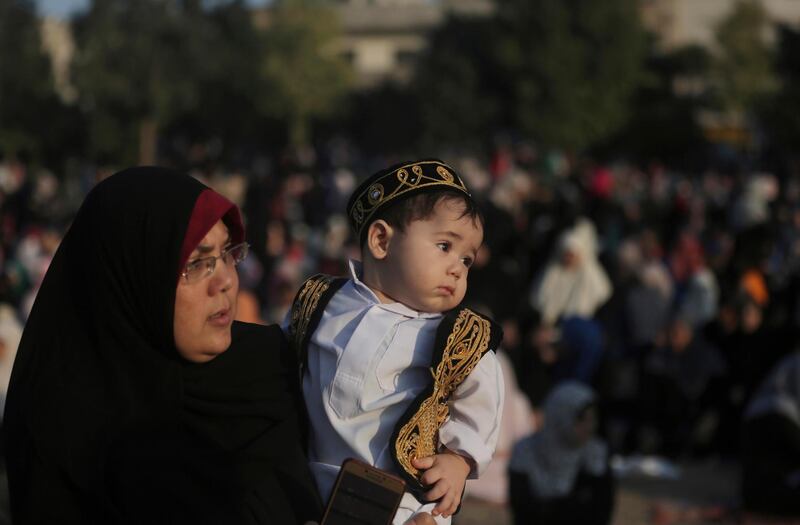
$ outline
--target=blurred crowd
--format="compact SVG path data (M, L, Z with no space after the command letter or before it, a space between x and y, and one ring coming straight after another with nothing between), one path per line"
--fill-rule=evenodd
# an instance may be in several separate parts
M606 455L652 454L676 461L704 456L739 462L747 453L740 438L748 407L775 365L795 351L800 318L800 178L748 171L675 172L658 164L644 166L576 159L557 151L540 151L529 144L499 145L490 158L480 159L461 154L442 155L465 179L484 208L487 225L484 244L470 273L467 301L502 322L505 334L502 352L508 383L505 437L501 437L496 474L501 479L518 438L547 427L545 403L558 384L585 384L591 391L592 418L576 408L576 417L591 419L589 434L602 436ZM312 273L344 274L348 258L358 255L343 212L351 191L362 177L399 159L362 158L342 143L321 151L301 151L273 162L262 160L242 169L196 168L191 173L243 207L252 253L240 267L240 319L257 322L281 322L301 281ZM24 323L49 262L86 192L108 172L90 168L67 176L32 168L23 160L4 159L0 163L0 390L4 391ZM505 504L508 490L491 484L473 494Z

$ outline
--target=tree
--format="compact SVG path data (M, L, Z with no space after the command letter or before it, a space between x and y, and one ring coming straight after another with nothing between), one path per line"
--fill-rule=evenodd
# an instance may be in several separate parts
M54 117L54 112L61 104L54 92L50 60L42 50L38 24L33 3L28 0L0 0L0 149L12 153L21 150L27 150L36 155L46 146L43 142L48 133L48 121Z
M703 157L706 141L697 122L697 113L709 105L708 82L711 57L704 47L693 45L666 52L655 49L655 41L650 41L651 50L645 62L645 75L632 100L630 121L601 148L613 156L623 156L643 162L656 160L667 165L684 169L695 169Z
M201 80L209 76L215 63L214 50L222 43L214 39L214 32L199 0L94 0L89 10L75 21L76 52L73 74L80 102L91 122L90 142L94 156L131 163L138 157L140 163L155 163L158 131L175 116L197 108L201 99Z
M272 9L269 26L264 33L264 55L261 72L266 85L261 101L261 106L267 114L283 119L287 122L290 142L293 146L307 145L310 141L312 119L332 116L339 110L349 88L351 73L344 59L336 54L333 44L335 38L339 33L338 22L335 13L314 0L283 0Z
M494 47L505 78L511 86L510 113L516 128L545 145L581 149L607 137L626 122L630 97L641 80L642 61L645 48L645 39L634 0L499 0L497 18L499 28Z
M723 111L736 114L752 113L763 98L774 90L776 81L773 71L773 57L765 35L768 19L767 14L761 3L754 0L738 0L732 11L718 26L715 34L717 50L713 66L713 77L719 104Z
M161 150L164 155L171 155L174 163L186 162L191 148L198 143L217 144L214 155L209 151L206 160L221 160L232 163L244 148L261 148L267 126L260 109L259 100L266 91L260 76L260 58L263 53L261 35L253 23L253 13L244 0L218 0L214 2L205 0L204 23L207 31L202 45L209 48L205 53L206 61L202 74L197 75L198 102L176 114L164 128L164 136L169 139Z
M776 70L779 80L779 86L774 96L767 105L763 116L766 121L766 127L780 147L795 157L800 149L800 31L787 26L781 26L778 32L778 49L776 65Z
M496 59L492 53L491 43L496 39L495 25L491 19L473 18L450 16L445 23L431 35L428 50L422 57L415 72L413 90L418 101L421 124L416 134L424 146L448 147L457 144L463 147L473 147L487 143L495 128L503 127L505 123L502 113L505 87L498 75Z

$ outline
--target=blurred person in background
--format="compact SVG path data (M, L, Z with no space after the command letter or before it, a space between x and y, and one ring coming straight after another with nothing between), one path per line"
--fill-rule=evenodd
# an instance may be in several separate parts
M650 259L639 264L635 271L635 278L625 298L625 325L627 329L625 347L625 354L638 355L642 349L652 346L669 321L670 310L673 297L673 283L666 266L659 261Z
M702 333L688 321L676 314L655 346L643 355L643 366L638 390L639 416L638 447L646 453L661 454L674 459L693 450L694 434L701 416L707 410L714 410L713 397L715 384L726 372L725 363L718 349L706 340Z
M535 311L531 316L525 316L521 347L515 358L521 388L527 395L538 415L545 398L552 388L560 382L574 380L592 385L598 378L598 373L605 357L605 345L602 325L595 320L579 317L567 317L554 326L540 321Z
M5 410L6 455L12 517L16 523L182 523L203 524L302 523L319 517L322 509L303 453L298 414L300 400L295 361L277 326L265 327L234 322L239 278L234 266L245 257L244 229L236 206L187 175L161 168L133 168L109 177L92 189L60 246L43 281L19 346Z
M13 307L7 304L0 303L0 412L4 407L11 375L12 367L22 334L23 327L19 320Z
M741 491L744 508L748 511L795 518L800 517L800 354L796 353L783 359L762 384L745 411L741 454L743 470Z
M559 239L557 252L548 264L536 285L531 289L530 300L532 306L540 312L544 323L554 325L560 318L569 316L592 317L600 307L610 298L612 291L611 282L597 258L598 254L597 235L593 225L588 219L580 219L574 227L563 233Z
M580 317L567 317L558 325L557 360L554 372L554 378L556 382L571 380L579 381L585 384L593 384L595 377L604 355L604 337L602 326L597 321Z
M608 448L605 442L596 436L597 417L596 396L589 387L574 381L558 384L548 396L544 406L544 421L541 430L515 444L509 464L509 496L515 525L536 525L571 524L600 525L610 523L614 504L615 484L609 464Z
M508 501L508 464L514 444L522 438L532 433L535 429L535 419L530 403L518 385L514 368L504 346L500 347L496 355L504 378L503 383L504 392L502 414L497 444L494 455L479 479L467 480L465 496L474 498L497 505L506 505ZM477 304L468 307L490 316L493 312L481 305Z
M701 328L714 319L717 312L719 297L719 289L716 277L706 264L703 246L697 236L688 232L682 232L676 241L671 252L668 257L668 263L675 285L675 293L674 298L680 317L694 328Z

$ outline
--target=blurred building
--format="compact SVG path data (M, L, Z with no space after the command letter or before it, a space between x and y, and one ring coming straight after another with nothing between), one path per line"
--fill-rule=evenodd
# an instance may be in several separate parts
M640 0L642 17L645 26L659 37L659 44L665 52L688 45L713 46L715 28L731 11L738 0ZM759 0L774 24L785 24L800 28L800 0Z
M340 19L343 35L337 45L338 51L353 65L358 87L366 88L388 81L403 83L410 79L416 61L427 47L429 34L452 15L465 16L490 16L494 10L494 0L332 0L333 6ZM707 47L712 45L715 28L733 8L737 0L640 0L642 18L646 27L657 35L662 49L668 51L691 43ZM74 88L70 85L68 71L74 48L68 21L46 17L42 23L43 46L53 58L54 74L58 91L65 100L72 100L75 96ZM800 27L800 0L760 0L773 22ZM254 10L255 23L262 28L268 25L270 7Z
M332 0L331 4L338 16L343 33L341 40L337 43L337 51L352 65L356 75L356 85L360 88L368 88L386 81L404 83L410 80L416 60L427 46L429 34L444 22L449 15L470 16L489 16L494 10L494 0ZM270 7L255 10L256 26L268 27Z
M337 7L345 35L341 43L341 52L353 66L356 73L359 86L368 87L387 80L403 83L410 80L416 60L426 47L429 33L444 22L449 14L487 16L493 12L492 0L447 0L436 2L421 0L343 0Z

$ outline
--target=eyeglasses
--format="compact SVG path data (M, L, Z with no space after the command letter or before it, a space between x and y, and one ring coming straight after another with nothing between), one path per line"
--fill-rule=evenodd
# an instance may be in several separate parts
M188 262L180 274L187 283L197 282L213 274L218 259L222 259L225 264L235 266L242 262L247 256L249 248L249 244L245 242L223 249L219 256L213 256L198 258Z

